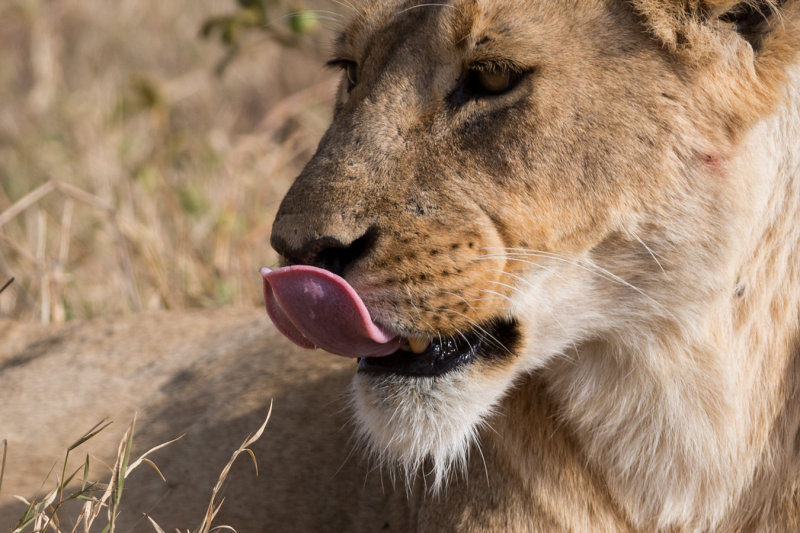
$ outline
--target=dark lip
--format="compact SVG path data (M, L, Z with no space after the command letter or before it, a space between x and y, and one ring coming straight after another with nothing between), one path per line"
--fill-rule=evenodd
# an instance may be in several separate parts
M441 376L478 359L494 360L507 357L515 353L520 333L516 321L496 319L467 332L458 333L452 336L433 339L425 352L417 354L399 349L391 354L381 357L359 358L358 372L380 375L392 375L426 377L434 377Z

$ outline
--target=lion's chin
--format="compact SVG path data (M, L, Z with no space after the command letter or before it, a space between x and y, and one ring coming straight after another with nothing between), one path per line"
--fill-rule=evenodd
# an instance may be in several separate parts
M511 385L514 375L511 362L515 359L516 329L513 323L505 323L504 328L496 329L509 344L502 347L485 342L466 357L454 357L459 363L436 375L415 375L409 372L391 372L384 366L377 370L362 365L352 381L352 400L358 438L375 459L391 473L396 468L405 475L409 486L425 464L425 484L435 492L444 486L451 472L463 470L472 447L477 441L479 431Z

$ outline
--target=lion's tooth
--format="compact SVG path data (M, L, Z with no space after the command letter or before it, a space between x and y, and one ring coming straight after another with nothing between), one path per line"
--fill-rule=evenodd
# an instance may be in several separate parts
M404 343L400 346L400 350L407 352L411 352L411 348L407 340L405 343Z
M412 352L416 354L420 354L426 351L430 344L430 340L428 339L409 338L408 341Z

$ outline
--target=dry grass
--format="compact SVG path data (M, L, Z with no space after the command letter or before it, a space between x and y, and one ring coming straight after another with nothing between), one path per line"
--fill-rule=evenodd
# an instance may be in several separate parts
M247 31L226 47L218 42L232 13L239 15L234 0L60 0L7 0L0 3L0 189L0 318L54 322L149 309L262 305L259 266L275 264L275 257L268 243L272 220L282 195L312 153L329 120L336 76L322 67L330 31L295 40L289 29L298 20L280 16L297 8L290 0L268 0L284 4L271 11L276 32ZM21 531L61 531L57 516L63 502L83 499L82 531L89 531L99 515L111 532L126 476L142 463L155 467L146 454L129 464L133 426L122 441L108 483L88 482L86 463L68 472L66 456L54 489L30 502L17 528ZM214 490L206 518L197 531L208 532L220 504L215 499L229 468L228 464ZM208 20L221 22L206 40L198 35ZM263 426L231 457L231 464L265 430ZM74 443L71 452L100 429L99 425ZM0 489L7 445L1 441ZM323 28L336 22L321 14ZM224 77L216 74L225 65Z
M89 481L90 459L88 453L82 465L69 474L70 454L109 426L110 422L102 421L94 426L68 447L62 464L61 475L56 477L55 487L42 496L29 501L20 496L15 496L27 506L19 521L11 529L11 533L42 533L50 531L54 533L91 533L99 530L103 533L114 533L123 499L125 479L142 464L148 464L162 480L166 482L164 476L149 456L176 441L181 437L153 447L131 462L131 456L136 419L134 418L120 441L114 464L111 468L110 478L106 483ZM209 533L213 530L226 529L234 530L224 525L213 525L214 521L225 500L216 500L232 466L240 454L246 453L251 457L257 475L258 469L256 457L249 448L262 436L271 416L272 409L271 405L262 425L252 434L247 436L242 444L234 451L212 490L210 500L200 525L192 531L196 533ZM76 500L83 502L77 520L59 515L65 504ZM3 457L0 466L0 489L5 466L7 443L2 441ZM155 533L166 533L151 516L146 516ZM81 471L80 487L72 483ZM52 471L43 482L43 488L48 481Z
M328 38L325 30L288 47L260 31L236 42L237 55L220 79L214 72L229 52L216 40L198 37L203 22L235 11L233 0L121 0L109 3L98 0L10 0L0 4L0 178L0 286L13 276L17 280L0 295L0 317L49 322L129 312L144 309L260 305L259 265L272 265L276 259L268 244L270 226L282 194L312 152L328 121L335 81L321 66ZM296 6L286 5L273 11L276 27L291 19L278 16Z

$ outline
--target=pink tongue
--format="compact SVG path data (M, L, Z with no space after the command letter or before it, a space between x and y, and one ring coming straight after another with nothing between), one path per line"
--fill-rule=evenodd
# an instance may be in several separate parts
M318 347L335 354L351 357L367 357L388 355L399 348L400 342L398 337L386 331L372 321L366 306L352 287L342 278L326 270L310 266L291 266L272 271L264 266L260 271L264 280L264 294L267 312L277 328L288 338L301 347L308 348Z

